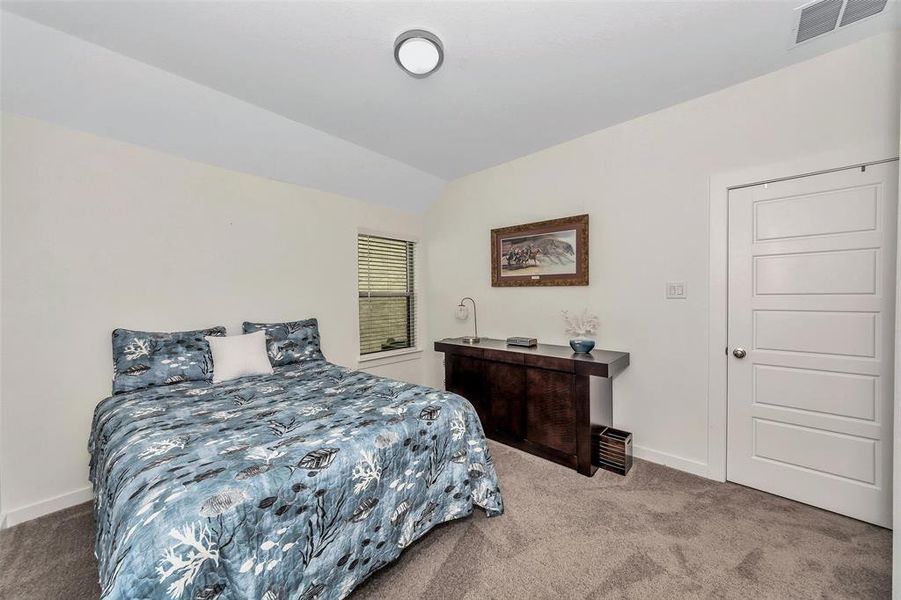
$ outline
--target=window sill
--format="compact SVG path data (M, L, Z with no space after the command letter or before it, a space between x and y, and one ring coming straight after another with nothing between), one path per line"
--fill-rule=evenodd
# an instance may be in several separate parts
M364 355L359 357L358 363L361 368L366 367L373 367L414 360L418 360L421 356L422 350L418 348L407 348L407 349L387 351Z

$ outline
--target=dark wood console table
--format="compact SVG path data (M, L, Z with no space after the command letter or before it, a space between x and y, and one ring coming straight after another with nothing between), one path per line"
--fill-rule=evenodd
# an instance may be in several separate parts
M508 346L505 341L485 338L474 344L465 343L458 337L435 342L435 350L445 353L445 386L447 390L461 395L473 404L481 420L487 437L575 469L583 475L592 476L597 469L591 462L591 421L590 376L600 377L608 398L612 398L612 378L629 365L630 353L594 349L591 354L576 354L567 346L541 344L531 348Z

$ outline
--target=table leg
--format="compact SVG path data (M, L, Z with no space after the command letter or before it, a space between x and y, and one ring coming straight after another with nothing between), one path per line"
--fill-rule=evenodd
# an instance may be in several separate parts
M574 375L574 395L576 403L577 439L577 469L579 473L588 476L592 476L598 468L591 463L591 408L590 375ZM610 382L605 377L604 382Z

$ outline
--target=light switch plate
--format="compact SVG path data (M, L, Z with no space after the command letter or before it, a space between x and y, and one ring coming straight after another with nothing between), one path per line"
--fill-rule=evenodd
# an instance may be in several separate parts
M674 281L672 282L667 282L666 287L666 299L687 299L687 284L683 281Z

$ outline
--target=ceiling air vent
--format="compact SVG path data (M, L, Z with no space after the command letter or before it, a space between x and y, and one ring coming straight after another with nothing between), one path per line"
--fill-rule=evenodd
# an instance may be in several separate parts
M820 0L800 8L800 13L795 40L796 44L803 42L831 31L836 27L842 10L843 0Z
M858 21L877 14L883 11L887 4L887 0L847 0L847 4L844 11L841 19L840 26L844 26Z
M886 10L889 0L815 0L795 9L794 27L792 31L791 47L836 30L840 27L849 25L879 14Z

